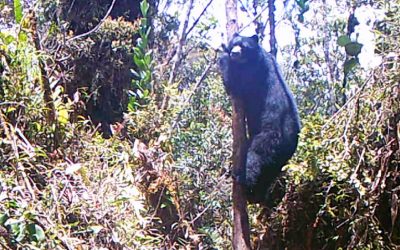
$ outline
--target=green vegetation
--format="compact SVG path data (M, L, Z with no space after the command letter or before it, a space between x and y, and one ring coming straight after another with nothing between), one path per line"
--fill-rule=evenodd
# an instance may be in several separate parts
M229 99L224 91L216 63L217 53L210 45L217 22L213 8L190 1L186 5L173 1L161 10L158 1L146 1L131 3L103 1L41 1L32 6L15 1L0 1L0 249L230 249L232 232L231 204L231 108ZM282 70L293 91L301 113L302 123L301 139L296 153L274 187L269 209L254 205L249 206L253 249L397 249L400 245L400 163L400 43L400 1L376 1L367 5L361 1L295 1L284 6L281 19L290 24L295 34L294 43L280 48ZM370 44L348 30L350 13L367 6L377 18L365 23L373 32ZM187 8L206 9L199 19L196 11L186 13L191 21L181 35L185 17L180 11ZM372 47L371 56L381 60L377 65L366 65L365 50ZM253 1L244 1L247 9ZM169 9L179 8L175 15Z

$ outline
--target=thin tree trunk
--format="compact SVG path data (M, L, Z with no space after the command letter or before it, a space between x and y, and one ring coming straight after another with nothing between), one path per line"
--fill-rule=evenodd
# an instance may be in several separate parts
M328 86L330 98L330 105L329 111L328 111L330 115L334 114L337 110L336 105L335 81L334 72L334 67L332 61L331 61L329 52L330 48L330 41L331 39L327 19L324 19L323 22L323 35L323 44L324 58L327 66L328 72L327 76L328 82ZM325 0L322 1L323 5L323 12L325 16L327 16L329 11Z
M250 241L249 226L247 210L247 201L244 187L235 181L234 179L232 191L233 201L233 237L232 241L233 249L238 250L245 250L250 249ZM243 106L243 102L239 99L232 97L231 98L233 109L232 125L233 133L233 173L240 173L245 164L245 156L246 132L244 111ZM234 33L238 31L237 16L237 0L226 0L227 34L229 40L231 39Z
M59 130L59 126L56 115L56 109L52 97L52 90L50 85L49 78L46 68L47 68L47 64L45 58L39 58L39 66L41 74L41 78L40 81L42 86L43 92L43 96L47 110L46 111L46 121L49 126L55 126L53 142L53 146L47 150L53 151L58 148L60 141L61 136ZM34 11L30 11L29 15L32 35L35 47L38 52L43 50L43 49L40 43L40 39L38 29L37 27L38 19Z
M184 46L186 42L186 40L188 25L191 13L193 6L194 0L190 0L189 3L182 29L181 33L179 37L179 41L176 52L175 57L173 60L173 64L171 70L171 71L168 82L168 86L172 84L175 80L177 72L178 69L182 61L183 49ZM161 110L165 110L168 108L169 104L169 96L165 95L161 106Z
M272 55L276 58L277 54L277 46L275 30L275 13L274 15L275 7L275 0L268 0L269 17L270 33L270 40L269 38L270 44L270 51Z

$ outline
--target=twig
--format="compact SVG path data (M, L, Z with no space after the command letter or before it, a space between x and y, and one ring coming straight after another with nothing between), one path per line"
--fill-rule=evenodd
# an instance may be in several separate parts
M17 144L17 138L18 138L15 134L15 129L8 123L6 123L3 112L0 109L0 124L2 124L3 130L6 136L6 137L9 141L14 152L15 156L16 159L20 159L20 156ZM24 167L20 161L18 161L16 165L16 170L19 175L20 175L25 183L26 187L31 195L31 198L34 200L36 196L31 184L30 185L29 179L25 172L25 168ZM7 126L8 124L9 128Z
M185 44L186 36L186 32L188 25L189 20L193 6L194 0L190 0L187 12L186 13L186 17L183 25L182 30L177 48L177 53L176 51L175 59L172 66L171 73L171 74L168 81L168 85L171 85L174 80L175 80L176 74L177 69L181 62L183 52L182 52L184 44Z
M7 102L2 102L1 101L0 106L5 105L3 106L10 105L15 105L25 107L25 105L23 103L19 102L9 101L5 101Z
M260 17L263 12L267 9L268 9L268 8L267 4L265 7L264 5L264 8L255 16L254 17L250 22L247 22L249 23L239 29L238 32L239 33L245 29L249 26L254 22L256 21L256 19Z
M206 6L194 22L193 24L186 33L185 36L186 39L189 34L195 27L196 26L200 19L204 14L209 6L210 6L213 1L214 0L210 0Z
M254 18L254 15L247 9L242 0L238 0L240 3L242 7L246 12L248 17L253 18Z
M163 197L166 186L164 184L161 190L160 194L158 198L157 204L155 208L154 212L151 217L150 220L150 221L154 221L153 220L156 215L159 208L161 204L162 197Z
M215 197L216 192L221 186L224 182L222 180L227 178L226 173L219 178L218 179L217 185L215 186L211 192L212 193L208 196L208 200L213 200ZM192 219L189 223L192 224L197 220L209 209L210 209L212 204L210 204L200 212L196 217Z
M176 53L173 59L173 63L171 69L169 77L167 84L168 86L172 84L175 81L176 75L177 70L182 61L183 47L185 43L186 39L186 32L187 30L190 17L193 6L194 0L190 0L189 5L187 11L185 15L185 19L183 25L182 30L179 37L179 41L176 49ZM169 100L170 98L168 94L163 97L162 103L160 107L161 110L166 110L169 105Z
M76 1L77 0L73 0L67 12L67 15L70 13Z
M347 106L352 100L359 96L364 89L364 88L367 84L372 78L373 73L371 73L367 80L365 82L360 88L357 93L350 97L344 105L328 120L321 129L323 131L332 121L336 119L336 118Z
M72 250L72 248L60 237L57 233L54 235L56 239L60 241L60 243L64 248L68 250ZM45 231L49 231L48 227L45 226L40 220L36 219L34 220L35 224L36 224L43 228Z
M91 30L85 33L78 35L67 40L67 42L71 42L72 41L83 37L91 34L92 33L97 31L107 18L110 14L113 8L116 1L117 0L113 0L113 1L110 6L106 14L96 26Z

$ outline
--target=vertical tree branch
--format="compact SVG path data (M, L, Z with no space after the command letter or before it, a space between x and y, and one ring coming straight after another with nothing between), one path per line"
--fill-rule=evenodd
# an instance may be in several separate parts
M330 36L329 25L327 20L326 17L323 21L323 48L325 61L328 69L327 80L328 78L328 87L330 95L330 109L328 113L333 114L337 111L336 104L335 82L334 71L334 65L331 61L329 49L331 37ZM323 12L325 16L327 16L329 11L325 0L322 1L323 5Z
M245 250L250 249L250 241L249 226L247 210L247 201L244 187L234 180L233 183L232 193L233 199L233 237L232 241L233 249L238 250ZM246 134L245 119L242 99L231 97L233 109L232 125L233 133L233 173L240 173L245 164L245 147L247 139ZM226 8L227 26L226 26L228 41L232 38L233 34L238 31L237 16L237 0L226 0Z
M168 82L167 84L170 85L175 81L177 70L181 63L182 59L183 51L183 46L185 45L187 34L186 36L190 17L193 6L194 0L190 0L189 3L187 11L185 15L185 19L183 25L179 38L179 42L177 46L175 57L174 57L172 66L171 71ZM166 95L163 100L161 107L161 111L167 109L169 101L169 97L170 96Z
M47 110L46 111L46 122L51 126L55 126L53 142L53 147L49 150L55 150L59 145L61 136L59 131L59 127L56 115L57 115L56 110L52 97L52 90L50 84L49 78L47 72L47 61L43 58L39 58L39 66L41 74L41 78L40 81L42 86L43 92L43 96ZM33 42L37 51L43 51L42 44L41 46L40 40L39 33L37 25L38 22L36 14L34 11L30 11L28 17L31 28Z
M275 7L275 0L268 0L269 21L270 29L270 40L269 38L270 44L270 51L272 55L276 58L277 54L277 46L275 30L275 13L274 15Z
M183 47L186 41L186 32L187 30L190 17L193 6L194 0L190 0L189 3L188 9L185 16L185 20L182 29L179 39L179 43L177 49L170 76L168 81L168 85L172 84L172 82L174 82L176 75L177 68L178 68L181 62L182 58L182 53Z

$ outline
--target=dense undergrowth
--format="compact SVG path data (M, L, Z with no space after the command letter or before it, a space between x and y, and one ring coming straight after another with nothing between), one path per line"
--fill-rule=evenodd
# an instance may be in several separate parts
M304 118L299 148L295 157L287 167L285 194L279 197L279 204L272 210L260 215L257 231L264 232L256 241L261 250L265 248L276 249L394 249L400 245L400 228L399 207L400 177L399 173L400 153L399 149L400 127L399 44L393 40L399 35L399 14L395 7L387 12L387 16L378 26L378 46L376 53L382 57L382 64L370 72L346 103L333 116L326 119L317 115Z
M108 19L99 31L90 37L65 45L57 50L37 47L35 26L22 22L18 33L1 32L0 40L0 248L8 249L229 249L232 232L230 163L231 145L229 101L225 94L215 66L208 72L206 79L202 80L200 74L213 61L201 56L182 67L188 87L178 83L168 86L159 84L144 102L127 111L128 95L122 90L132 88L130 76L118 73L137 67L127 61L133 54L128 45L139 26L122 20ZM358 83L353 96L332 116L302 113L302 129L299 149L276 186L271 207L250 206L254 249L394 249L400 245L399 187L400 135L399 43L400 27L399 4L391 6L380 6L388 14L377 26L377 54L382 56L382 64L369 72L364 81ZM158 83L165 78L160 68L153 64ZM159 108L164 95L170 96L167 110ZM104 139L104 122L110 130L109 139ZM104 116L104 110L111 112L103 118L92 117L98 112ZM61 40L54 36L52 43ZM96 92L103 85L103 93Z

